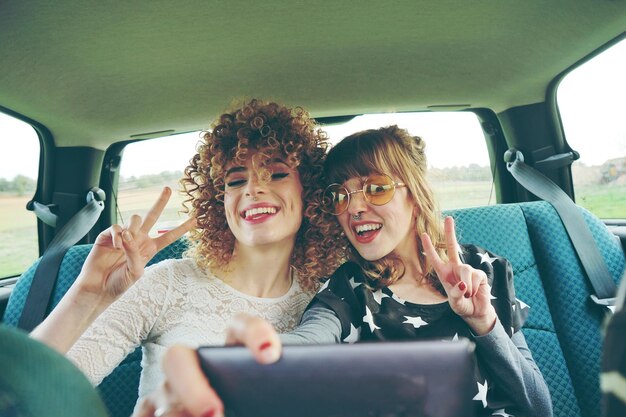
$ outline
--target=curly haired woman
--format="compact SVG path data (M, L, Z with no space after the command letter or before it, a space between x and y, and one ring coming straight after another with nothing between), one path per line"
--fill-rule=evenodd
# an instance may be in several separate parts
M160 364L163 353L174 343L189 346L224 344L229 323L240 312L262 317L282 333L294 329L318 286L317 278L329 275L338 265L341 240L331 221L318 205L326 146L325 135L303 109L288 109L278 104L252 100L241 107L220 116L208 131L203 132L201 142L181 181L187 197L186 206L191 220L171 231L154 239L147 236L167 202L171 192L167 187L143 221L134 215L127 226L114 225L99 236L75 283L46 321L31 334L69 356L96 385L139 345L143 348L142 371L138 397L154 391L162 379ZM143 270L147 262L160 249L190 230L191 247L186 258L166 260Z

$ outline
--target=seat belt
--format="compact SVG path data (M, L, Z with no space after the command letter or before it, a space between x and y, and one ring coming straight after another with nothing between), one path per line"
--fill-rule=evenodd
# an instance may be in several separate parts
M524 163L523 153L516 149L509 149L505 154L505 160L507 164L507 168L519 184L538 197L552 204L559 215L567 232L595 293L590 296L594 303L604 307L613 312L615 307L616 286L605 262L596 244L591 232L578 207L574 202L563 190L547 177L532 167Z
M44 253L37 267L18 323L18 327L29 332L42 322L44 318L49 305L54 287L57 280L61 262L67 250L84 237L95 224L104 208L105 193L101 189L94 187L87 194L87 204L68 221L57 233Z

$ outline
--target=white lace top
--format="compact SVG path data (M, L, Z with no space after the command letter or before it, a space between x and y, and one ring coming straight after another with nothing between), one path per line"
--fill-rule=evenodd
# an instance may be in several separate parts
M143 349L142 370L139 387L139 399L152 392L162 383L161 358L166 349L173 344L183 344L194 348L200 345L220 345L224 343L226 329L233 316L241 312L261 317L271 322L279 333L287 332L295 328L313 294L302 290L296 279L287 293L279 298L258 298L241 293L214 276L208 275L191 259L173 260L161 262L146 269L144 276L98 318L67 354L88 377L94 385L98 384L131 352L141 344Z

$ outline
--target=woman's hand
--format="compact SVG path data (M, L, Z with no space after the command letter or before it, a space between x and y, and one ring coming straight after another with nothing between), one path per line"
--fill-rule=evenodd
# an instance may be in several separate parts
M219 417L224 415L224 404L211 386L201 369L195 350L184 346L173 346L165 353L162 364L165 376L165 380L159 390L145 399L137 409L133 417ZM277 334L272 325L262 319L245 315L240 315L231 324L227 334L226 345L246 345L259 363L273 363L281 356L281 344Z
M456 238L454 221L452 217L446 217L444 225L446 248L449 259L447 263L442 260L437 253L429 236L424 233L421 237L422 247L427 258L433 267L448 296L449 303L453 311L467 322L476 335L484 335L492 330L497 318L496 312L491 303L491 289L488 283L486 273L461 262L458 250L458 243Z
M172 230L155 238L149 238L148 233L159 217L171 194L171 190L166 187L152 208L148 212L144 221L139 216L133 215L127 228L115 225L104 231L99 235L82 268L81 272L75 282L52 312L30 335L47 344L64 355L97 317L115 300L140 278L148 261L161 249L173 242L194 226L195 222L191 219Z
M84 263L77 281L80 292L99 296L106 304L110 304L122 294L143 275L145 265L158 251L172 243L193 227L195 223L192 218L177 227L152 239L148 234L160 216L170 197L171 191L170 187L165 187L157 200L144 219L137 215L131 215L128 226L124 227L116 224L99 234L90 253Z

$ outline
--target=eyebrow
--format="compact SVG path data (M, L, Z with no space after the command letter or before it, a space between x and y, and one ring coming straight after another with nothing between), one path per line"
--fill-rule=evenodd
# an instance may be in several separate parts
M247 167L243 166L236 166L227 170L226 174L225 175L226 177L232 174L247 171ZM271 164L276 163L282 164L290 168L289 164L288 164L283 160L278 158L274 158L267 163Z
M228 176L235 173L248 171L247 170L247 168L243 166L238 166L228 169L225 176Z

